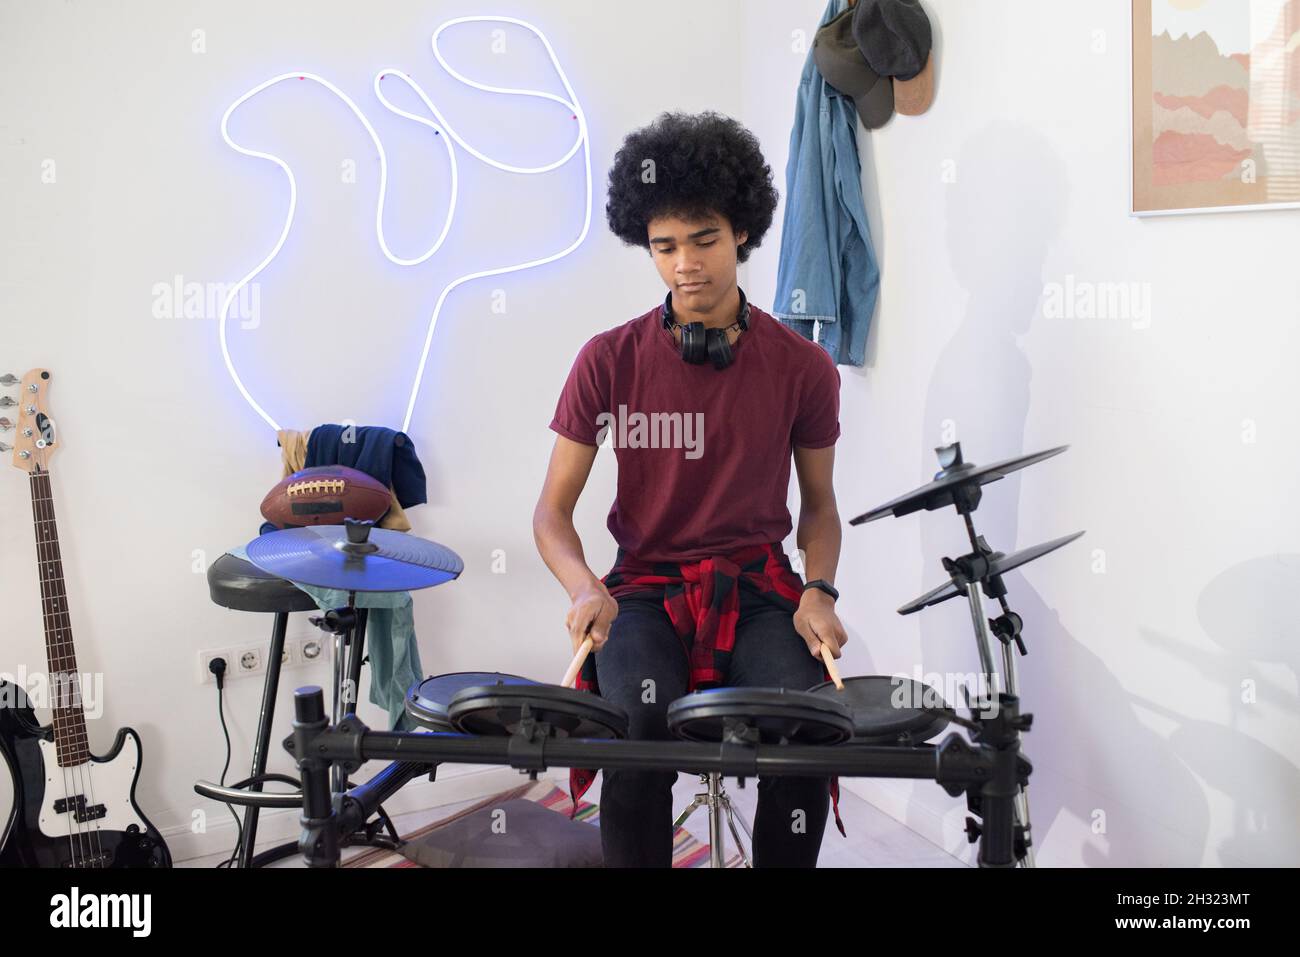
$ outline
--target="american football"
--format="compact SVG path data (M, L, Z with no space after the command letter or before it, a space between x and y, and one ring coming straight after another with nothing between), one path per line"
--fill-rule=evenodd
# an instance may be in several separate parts
M376 479L361 471L337 465L329 465L303 469L284 478L272 488L261 503L261 515L280 529L320 525L342 524L345 518L378 521L389 509L391 500L390 491Z

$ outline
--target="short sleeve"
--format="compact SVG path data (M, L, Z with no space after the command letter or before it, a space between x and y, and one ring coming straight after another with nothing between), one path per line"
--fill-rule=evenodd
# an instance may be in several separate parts
M840 434L839 413L841 381L839 371L830 355L819 346L816 359L808 364L802 382L800 403L792 429L792 446L813 449L825 448L835 444Z
M600 417L609 412L610 368L598 336L585 343L575 359L558 401L555 413L549 427L559 434L574 441L593 446L599 445L598 436L602 423Z

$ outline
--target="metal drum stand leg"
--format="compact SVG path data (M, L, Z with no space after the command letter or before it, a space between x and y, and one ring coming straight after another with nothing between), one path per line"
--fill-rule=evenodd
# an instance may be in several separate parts
M358 610L355 605L356 592L349 592L347 606L329 610L324 615L308 618L312 624L331 635L333 639L332 679L333 683L332 717L334 726L339 724L347 713L354 711L361 664L365 610ZM330 768L331 790L337 796L347 791L347 777L343 768L336 764Z
M708 816L710 840L710 868L725 868L723 824L722 815L726 813L727 823L745 868L752 868L752 863L749 854L736 826L737 818L751 844L753 839L752 830L744 815L734 807L722 785L720 773L706 773L700 775L701 781L706 787L705 792L697 793L691 804L687 806L674 822L674 828L681 827L697 808L704 807Z
M966 586L966 593L976 634L980 660L989 684L987 693L993 697L1004 691L1009 694L1019 697L1018 676L1014 650L1010 640L1002 640L1002 670L998 670L994 663L988 624L980 594L980 582L972 582ZM1034 854L1027 793L1027 788L1021 787L1015 798L1016 823L1022 828L1026 855L1018 862L1021 867L1035 867ZM971 520L966 515L968 526Z

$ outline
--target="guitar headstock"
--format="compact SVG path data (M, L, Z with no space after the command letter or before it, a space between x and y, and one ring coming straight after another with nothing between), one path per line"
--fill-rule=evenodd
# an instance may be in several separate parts
M0 430L14 433L13 446L0 441L0 451L13 451L12 465L28 473L48 470L49 460L55 450L55 427L46 405L46 395L51 379L49 370L37 368L29 371L18 381L11 373L0 377L0 385L9 386L19 384L18 396L0 396L0 411L5 413L0 419ZM16 422L9 417L16 412Z

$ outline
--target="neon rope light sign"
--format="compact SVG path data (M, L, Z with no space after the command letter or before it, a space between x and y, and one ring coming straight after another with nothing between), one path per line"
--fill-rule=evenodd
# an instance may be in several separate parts
M235 142L229 131L229 119L242 104L275 85L290 80L315 81L344 103L368 133L379 157L380 171L375 217L375 237L384 256L401 267L423 264L439 250L450 231L458 199L458 165L453 143L478 160L505 172L533 175L552 171L566 164L579 150L583 149L585 214L582 229L573 243L556 253L524 262L474 272L457 278L442 289L428 322L401 429L408 432L420 389L437 321L448 295L459 286L472 280L538 267L565 257L580 245L589 231L592 212L592 179L589 135L584 111L550 43L538 28L525 21L508 16L467 16L444 21L431 36L432 52L442 68L459 82L489 93L533 97L552 101L566 108L577 122L577 135L571 148L561 158L542 166L522 167L500 162L476 149L455 131L419 84L397 68L385 68L374 75L373 91L385 110L428 128L440 136L446 146L450 165L450 199L443 228L432 246L415 257L398 256L389 246L383 229L389 164L381 139L366 115L348 95L324 77L309 72L289 72L272 77L244 93L227 108L221 119L221 135L229 147L244 155L270 162L281 168L289 184L289 199L280 235L266 256L228 291L219 314L218 331L222 357L230 377L247 403L273 430L280 431L280 426L253 396L236 371L227 342L227 324L230 308L241 290L272 263L289 237L297 204L297 183L291 167L279 157ZM531 31L544 46L568 98L540 90L508 88L481 83L464 76L447 63L438 45L441 34L451 27L468 22L494 22L514 24ZM433 117L416 115L393 104L381 89L381 82L390 77L407 84Z

